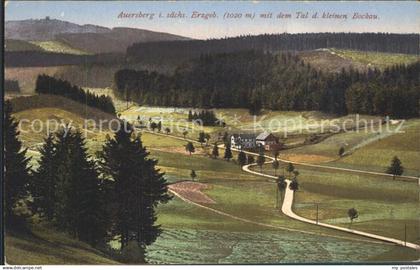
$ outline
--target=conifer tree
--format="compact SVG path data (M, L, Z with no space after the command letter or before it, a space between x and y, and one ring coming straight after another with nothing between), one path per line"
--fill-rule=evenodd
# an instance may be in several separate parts
M98 174L97 166L88 153L85 144L85 140L80 132L76 131L73 136L72 153L72 170L76 170L75 178L71 186L72 193L78 195L70 197L71 204L76 210L75 225L76 223L76 232L80 240L90 243L92 245L98 244L106 236L108 224L108 219L107 215L104 190Z
M58 132L57 137L56 158L60 161L57 167L57 181L55 210L56 224L62 229L66 230L79 239L88 243L94 245L100 242L105 238L108 227L108 220L105 201L104 189L98 175L97 167L95 163L87 152L84 139L79 131L74 132L67 128Z
M217 143L215 142L213 147L212 154L213 157L216 158L220 155L219 154Z
M195 152L195 148L192 142L188 142L186 146L186 151L189 152L190 155Z
M287 168L286 169L289 173L289 177L294 170L295 170L294 165L290 162L289 161Z
M38 169L34 173L34 175L30 184L30 190L33 200L31 204L32 211L36 213L50 221L54 218L54 207L56 202L57 172L58 161L56 157L56 148L53 135L49 134L44 140L44 143L42 147L39 151L41 155Z
M388 167L386 173L391 174L393 175L393 179L395 179L395 176L400 175L403 173L404 169L400 160L397 156L393 156L395 157L392 159L390 167Z
M244 166L245 165L247 161L246 154L242 151L240 151L238 155L238 163L240 166Z
M199 141L201 145L201 147L206 140L205 139L205 133L204 132L200 132L199 134L198 143Z
M113 185L112 190L115 210L112 216L112 236L121 236L121 249L124 250L128 245L130 241L136 241L140 250L139 256L144 256L146 246L154 242L161 232L161 227L155 224L156 218L155 209L159 203L165 203L171 199L168 190L166 180L156 167L158 161L148 158L149 153L143 145L140 136L132 138L133 131L130 126L121 129L116 132L114 138L109 138L105 144L101 156L101 165L102 171L106 178L113 181Z
M25 157L27 149L22 149L22 144L18 138L19 132L17 128L18 124L12 116L12 108L10 102L6 101L4 105L4 116L3 120L4 134L4 178L5 184L4 197L5 208L4 215L6 226L12 225L14 215L13 210L19 200L24 199L27 194L27 186L30 180L30 167L28 164L30 158Z
M279 161L275 159L272 164L272 167L275 171L275 175L277 175L277 171L279 167Z
M225 149L224 158L225 159L228 161L233 157L231 150L231 146L230 143L226 143L225 145Z
M263 166L265 162L265 158L264 153L263 151L260 151L260 153L257 158L257 164L260 168L260 172L262 172L262 166Z
M194 171L196 170L191 170L190 176L193 182L194 180L197 176L196 172Z

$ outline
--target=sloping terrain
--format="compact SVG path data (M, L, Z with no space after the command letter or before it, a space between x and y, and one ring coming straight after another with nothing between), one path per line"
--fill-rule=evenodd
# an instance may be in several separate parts
M61 72L65 73L65 67L61 66L55 66L51 67L32 67L20 68L22 67L6 68L4 69L4 73L5 79L10 80L15 80L19 82L19 85L23 94L33 94L34 92L36 82L38 75L43 74L51 76L55 76L60 70L64 70Z
M33 44L29 42L21 40L10 39L6 39L5 42L5 51L41 51L44 49L34 44Z
M45 51L61 53L78 54L82 54L89 53L93 54L115 52L125 52L126 48L134 43L141 42L174 41L172 40L189 40L190 38L165 33L133 28L129 28L117 27L112 29L105 27L94 25L79 25L74 23L48 18L42 19L35 19L16 21L6 21L5 26L5 38L9 39L35 42ZM22 47L27 52L29 45L25 43L18 44L14 43L11 51L21 51ZM35 50L35 46L30 50Z
M6 254L6 261L8 264L17 265L21 264L25 265L30 264L52 264L56 265L69 264L119 264L110 258L105 254L91 247L85 243L73 239L67 235L59 232L47 226L35 225L31 229L31 233L7 233L5 238Z
M5 21L5 38L10 39L29 40L42 41L53 40L57 34L68 33L88 33L92 32L94 33L109 32L110 30L109 28L93 25L80 25L73 23L50 18L46 17L45 19L34 19L15 21Z

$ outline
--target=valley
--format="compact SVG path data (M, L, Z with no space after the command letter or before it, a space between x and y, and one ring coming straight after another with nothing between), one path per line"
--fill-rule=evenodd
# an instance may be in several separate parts
M109 27L63 21L48 17L6 22L5 77L10 85L5 94L5 134L8 138L8 163L6 187L17 195L7 197L8 203L6 238L6 262L12 264L319 264L411 263L419 260L420 230L419 218L420 180L420 126L418 34L370 33L292 33L247 35L201 40L175 34L121 26ZM156 20L157 12L119 12L121 18ZM193 12L198 21L211 22L217 14ZM182 17L183 13L171 12L168 17ZM330 13L327 17L343 16ZM227 12L226 17L237 16Z
M164 232L157 242L148 248L148 257L151 263L237 263L256 256L268 263L285 263L301 262L296 252L310 252L312 257L305 258L305 262L320 262L327 259L333 261L344 261L397 260L415 259L417 253L411 250L295 221L283 215L276 205L276 190L273 184L260 177L251 175L242 171L236 160L236 153L230 162L209 157L209 147L195 143L196 153L189 155L185 150L185 141L167 137L163 134L142 132L142 141L154 158L159 160L158 166L170 182L191 181L190 171L195 170L197 177L196 182L206 186L201 191L212 201L199 203L211 208L250 221L244 222L187 204L178 198L158 208L158 223L163 225ZM400 239L403 237L402 230L407 225L407 240L418 243L419 229L416 218L419 214L417 206L418 186L416 182L394 181L389 177L372 176L341 172L342 173L296 165L300 173L299 180L301 188L296 194L294 208L297 214L312 219L316 218L315 204L319 205L319 221L344 227L349 225L345 210L351 206L357 208L360 213L359 219L351 226L356 229ZM354 139L352 134L343 133L334 135L317 144L292 148L281 152L279 157L288 159L292 153L322 154L335 157L338 145L330 144L328 140L332 139L354 145L370 138L370 134L364 134ZM155 120L171 116L181 119L187 117L188 108L138 107L132 103L127 111L126 104L116 102L121 116L129 121L134 121L138 114ZM87 135L89 148L93 152L99 150L106 133L92 134ZM307 117L308 113L276 112L267 112L267 116L285 121L291 117ZM54 117L70 119L76 124L81 121L73 114L61 114L55 109L45 108L49 119ZM376 149L372 142L341 159L321 164L337 166L366 148ZM249 119L246 111L224 109L216 112L226 115L241 115L243 120ZM31 139L22 137L26 146L32 149L42 141L42 137L35 137L30 134ZM29 109L14 115L19 119L29 114L40 117L42 111ZM215 140L222 127L204 128ZM198 130L188 129L187 139L196 140L198 136ZM226 120L227 127L239 132L242 127ZM259 253L255 254L255 249L247 244L250 239L261 247ZM325 148L324 144L331 148L330 152L318 152L310 149L316 147ZM263 172L274 175L272 165L268 164L263 168ZM417 126L417 121L409 121L408 130ZM202 249L211 249L213 253L205 256ZM276 250L275 254L266 254L265 249ZM277 173L281 173L286 165L282 163ZM182 137L181 132L174 132L175 137ZM36 150L27 153L36 157ZM177 253L168 252L177 246ZM399 145L403 143L404 137L400 136ZM410 167L415 171L419 172L419 167ZM255 223L265 223L268 227L261 226ZM194 243L199 243L200 248L194 248ZM273 239L269 244L263 239ZM354 168L364 169L364 167L355 165ZM164 128L168 122L162 121ZM223 157L223 148L219 155ZM405 165L410 159L409 155L406 160ZM188 245L182 244L188 239Z

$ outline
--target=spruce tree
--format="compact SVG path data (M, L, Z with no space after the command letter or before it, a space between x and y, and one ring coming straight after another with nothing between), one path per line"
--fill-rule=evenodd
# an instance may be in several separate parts
M260 172L262 172L262 168L265 162L265 156L263 151L260 151L260 152L257 158L257 164L260 168Z
M16 203L25 198L27 194L27 186L30 180L30 167L28 164L30 158L25 157L27 149L22 149L22 144L18 138L19 132L17 128L18 124L12 116L12 108L10 102L6 101L4 105L4 120L3 124L4 130L4 178L5 184L4 197L5 208L4 215L6 226L12 225L14 215L13 210L16 205Z
M72 150L72 164L71 168L75 172L73 180L70 187L72 194L77 194L77 196L70 196L70 204L75 208L75 218L74 222L77 235L80 240L87 242L92 245L98 244L106 236L108 220L107 215L104 192L99 176L96 165L91 156L87 152L86 143L80 132L76 131L73 135Z
M79 131L74 132L69 129L65 129L57 133L57 147L56 158L60 161L57 167L57 181L55 210L56 222L58 227L69 232L75 237L92 245L99 243L105 238L108 225L108 221L105 201L104 190L98 174L97 168L95 163L87 152L84 139Z
M196 170L191 170L190 176L193 182L194 180L197 176L196 172L194 171Z
M204 132L200 132L199 134L198 143L199 141L201 145L201 147L206 140L205 139L205 133Z
M225 159L228 161L233 157L231 150L231 146L230 143L226 143L225 145L225 149L224 158Z
M31 207L33 212L38 213L41 217L45 217L50 222L54 217L54 206L56 202L57 171L58 161L56 157L56 148L53 135L49 134L44 140L44 143L42 147L39 151L41 155L38 169L34 173L34 175L30 184L30 190L33 200Z
M289 173L289 177L294 170L295 170L294 165L290 162L289 161L287 168L286 169Z
M192 142L188 142L185 149L186 149L187 153L188 151L190 155L195 152L195 148Z
M124 250L128 245L130 241L136 241L141 251L139 257L144 256L146 246L154 242L161 232L160 226L155 224L156 218L155 209L159 203L165 203L171 199L169 194L166 180L156 167L158 161L148 158L149 153L143 145L140 136L132 138L133 129L129 126L125 129L121 129L116 132L114 138L109 138L105 144L101 156L102 159L101 164L102 171L107 178L113 181L113 185L112 190L115 207L115 211L112 216L112 236L121 236L121 249ZM139 260L144 260L144 258L139 258Z
M393 175L393 179L395 179L395 176L400 175L403 173L404 169L400 160L397 156L393 156L395 157L392 159L390 167L388 167L386 173L391 174Z
M219 154L217 143L214 143L213 149L212 151L212 155L215 159L216 158L220 155Z
M240 166L244 166L246 164L247 160L246 154L242 151L240 151L238 155L238 163Z
M280 165L278 160L274 160L272 164L272 168L274 169L275 173L275 175L277 175L277 171L279 167L279 165Z

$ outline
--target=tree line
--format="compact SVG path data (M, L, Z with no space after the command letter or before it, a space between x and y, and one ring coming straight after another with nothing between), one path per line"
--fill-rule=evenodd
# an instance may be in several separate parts
M398 65L387 68L383 71L376 69L371 69L365 72L359 72L353 69L343 70L336 74L323 73L300 59L296 54L288 53L273 54L260 51L246 51L233 53L213 54L205 54L178 67L172 76L141 70L122 69L115 73L114 80L114 91L117 96L144 104L162 106L216 108L232 107L248 108L251 114L258 114L259 110L263 108L275 110L314 110L343 115L349 113L356 113L386 115L397 117L414 117L419 115L419 86L420 62L407 65Z
M5 108L5 185L6 189L5 208L6 229L16 229L17 220L22 224L22 218L15 211L18 204L24 201L33 214L55 225L57 229L64 231L76 238L96 247L104 246L109 240L120 239L121 246L119 255L123 256L130 243L137 243L137 262L144 262L146 246L154 242L161 232L160 226L156 225L156 208L159 204L168 202L171 198L164 175L156 168L157 160L150 158L149 153L143 145L140 137L134 135L131 126L125 123L126 128L122 128L112 136L108 136L102 150L94 157L88 153L86 142L81 133L68 127L48 136L39 150L40 156L37 169L33 170L29 165L29 160L26 156L26 152L18 138L19 132L17 128L18 124L11 115L11 105L7 102Z
M92 55L79 55L64 53L60 53L40 51L6 51L4 54L4 62L6 67L37 67L54 66L77 65L92 65L94 64L101 65L120 64L125 63L125 59L124 54L120 53L107 53Z
M115 108L112 100L109 96L103 95L99 95L93 94L89 92L85 92L82 88L71 84L67 81L59 79L46 75L38 75L35 88L35 92L39 94L45 94L58 95L62 96L87 105L98 109L111 114L115 114Z
M199 57L202 54L210 53L214 54L219 53L227 53L248 50L261 50L269 52L284 51L296 51L313 50L321 48L336 48L366 51L413 54L419 54L419 45L418 47L419 34L401 34L379 33L304 33L292 34L284 33L280 34L246 35L230 38L202 40L172 41L168 41L141 43L135 43L127 48L126 57L129 62L148 62L177 61Z

